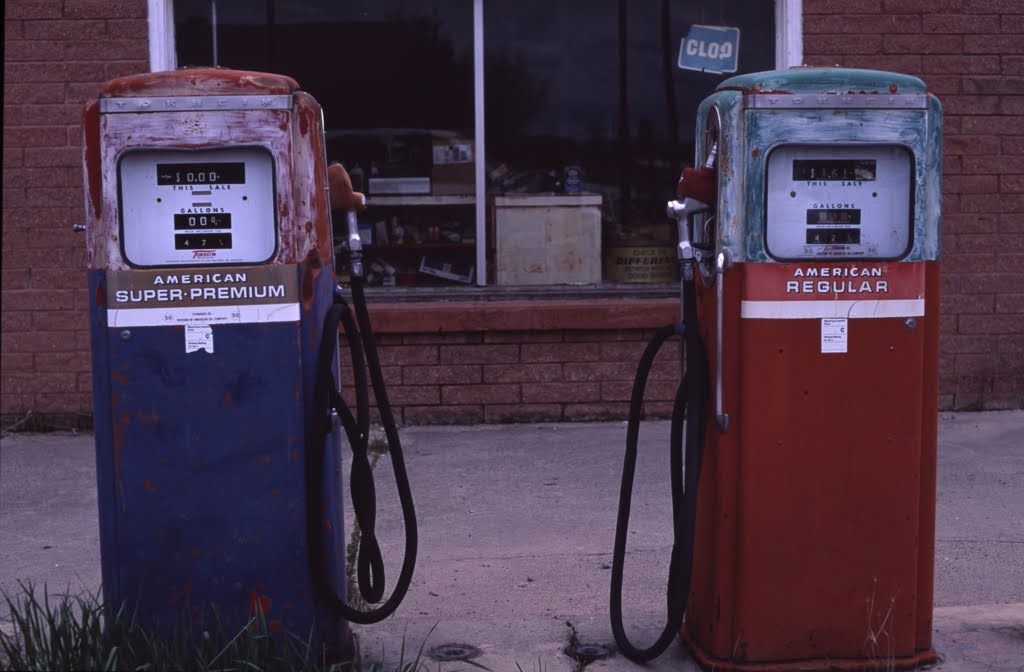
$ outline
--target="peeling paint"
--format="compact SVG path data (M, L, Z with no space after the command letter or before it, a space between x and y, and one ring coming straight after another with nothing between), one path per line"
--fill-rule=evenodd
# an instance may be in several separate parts
M86 105L83 111L82 118L84 133L83 159L87 183L88 200L93 218L99 217L102 211L102 202L101 193L102 177L100 155L100 143L99 106L97 100L91 100Z
M723 246L729 249L735 261L769 261L763 238L765 163L772 149L781 144L898 144L909 148L915 157L915 190L913 246L908 259L934 259L938 257L939 179L941 172L941 135L942 113L940 103L929 95L927 109L839 109L832 107L797 109L744 108L743 96L752 93L835 94L840 91L855 92L899 91L907 96L925 92L924 82L912 76L878 71L809 68L742 75L727 80L699 106L697 117L698 157L709 151L703 140L705 120L714 106L722 117L722 134L718 148L720 189L717 219Z
M320 258L316 251L311 249L307 254L305 259L300 265L301 271L300 299L304 310L308 312L312 310L315 297L315 288L322 269Z
M183 77L181 71L172 71L136 74L111 80L102 89L101 97L133 97L142 94L149 96L230 95L279 95L292 93L300 88L296 81L289 77L276 74L216 68L202 68L189 71L189 76Z

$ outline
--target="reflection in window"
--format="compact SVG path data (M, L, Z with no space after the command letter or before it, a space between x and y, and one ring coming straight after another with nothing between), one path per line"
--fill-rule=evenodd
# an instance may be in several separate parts
M740 29L739 73L772 69L774 61L774 4L757 0L628 2L624 0L519 0L515 2L487 2L485 16L487 165L491 192L536 192L565 190L566 171L580 169L583 191L603 194L604 245L634 241L667 242L676 235L664 216L665 202L672 197L681 164L693 161L695 112L700 101L728 76L681 70L677 65L681 39L692 24L732 26Z
M373 206L362 216L370 280L378 284L465 284L475 281L474 254L477 227L473 201L475 153L472 148L474 121L472 0L436 0L428 4L411 0L364 0L340 2L333 0L175 0L178 66L218 65L237 69L273 72L291 76L321 104L324 112L328 160L339 160L350 171L355 189L368 193ZM340 228L336 221L336 242L347 240Z
M675 231L664 216L664 204L671 196L681 165L692 161L696 107L726 76L680 69L677 65L681 40L691 25L729 26L740 29L739 73L772 69L774 60L774 3L757 0L513 0L483 0L486 157L474 152L473 0L354 0L174 0L178 63L183 66L217 65L291 75L324 106L329 159L343 161L359 188L397 208L401 198L434 199L432 208L380 210L382 220L366 223L377 245L431 244L453 248L475 242L474 178L475 162L484 159L488 194L585 193L601 195L601 235L605 252L619 245L673 246ZM396 251L381 258L389 264L419 265L422 260ZM430 262L466 262L467 258L426 259Z

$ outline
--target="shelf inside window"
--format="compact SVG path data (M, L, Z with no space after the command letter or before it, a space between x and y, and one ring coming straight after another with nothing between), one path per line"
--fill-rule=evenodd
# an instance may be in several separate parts
M441 242L422 242L420 243L392 244L380 245L368 245L363 248L364 254L398 252L411 252L431 250L474 250L477 243L473 242L449 243Z
M476 201L475 195L367 195L367 207L422 206L467 205L473 205Z

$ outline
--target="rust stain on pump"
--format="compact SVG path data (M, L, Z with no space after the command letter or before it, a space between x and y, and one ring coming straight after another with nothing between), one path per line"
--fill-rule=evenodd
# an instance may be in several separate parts
M272 606L272 599L268 596L264 594L260 594L255 590L250 590L250 610L252 614L266 615L270 610Z
M312 111L307 107L300 107L298 116L300 132L302 136L306 136L309 134L311 123L311 117Z
M303 307L306 311L312 311L315 294L316 281L320 274L322 269L322 264L316 250L312 249L307 254L305 259L300 265L302 269L302 276L300 292L300 296Z
M89 201L93 210L93 216L98 217L102 211L102 164L100 158L100 145L99 103L95 99L87 103L83 111L82 120L85 131L83 140L84 146L83 150L86 169L88 176Z
M113 455L115 480L120 482L121 470L122 462L121 458L125 443L125 434L132 423L128 411L123 411L119 420L113 427Z

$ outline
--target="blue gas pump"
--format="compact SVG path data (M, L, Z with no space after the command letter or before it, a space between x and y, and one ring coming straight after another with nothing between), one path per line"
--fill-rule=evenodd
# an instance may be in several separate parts
M358 322L341 318L349 310L336 286L330 200L352 201L330 193L321 108L287 76L219 69L196 69L131 76L110 81L83 112L90 312L103 594L109 608L127 605L160 630L179 626L183 616L200 628L214 620L229 628L264 619L270 631L311 636L316 651L343 658L351 648L348 622L371 622L392 613L408 587L415 558L415 518L402 464L403 508L408 530L405 563L391 599L366 615L347 606L341 472L342 428L354 452L352 492L359 520L373 519L374 487L364 459L370 418L365 403L353 414L338 400L337 324L343 321L355 364L369 363L379 406L387 402L361 287L353 290ZM359 569L360 589L371 604L383 598L383 568L370 525ZM396 466L403 460L390 411L381 412ZM352 369L366 399L366 372Z

